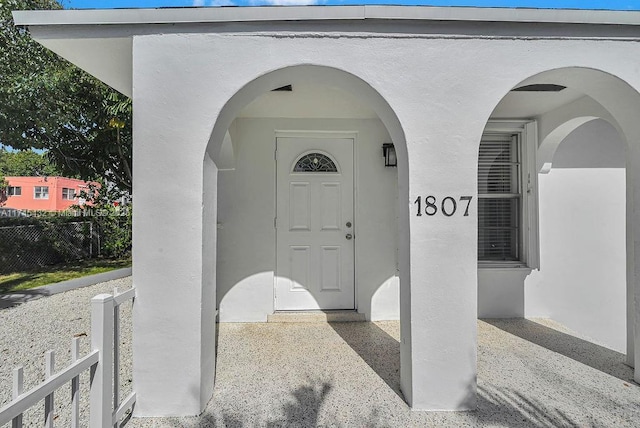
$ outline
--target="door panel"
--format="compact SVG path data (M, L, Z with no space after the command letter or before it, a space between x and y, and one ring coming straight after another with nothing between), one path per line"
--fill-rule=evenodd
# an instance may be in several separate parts
M290 246L290 260L291 258L289 281L289 289L292 291L306 290L306 284L308 284L310 279L310 273L309 271L311 254L310 247L306 246Z
M292 182L290 185L290 197L289 201L290 205L290 213L289 217L290 231L294 231L298 230L305 231L310 231L310 207L309 182Z
M353 139L305 138L277 138L277 226L276 304L276 310L350 309L354 309L354 243L347 235L353 235Z
M342 222L341 219L341 206L340 183L321 183L320 199L321 221L321 231L335 231L340 230Z
M321 251L321 290L341 290L341 277L340 273L341 267L341 262L340 247L330 246L322 246Z

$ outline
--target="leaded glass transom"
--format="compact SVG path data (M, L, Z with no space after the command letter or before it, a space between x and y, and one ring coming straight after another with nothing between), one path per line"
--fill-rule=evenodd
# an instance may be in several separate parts
M326 155L319 153L310 153L301 157L296 163L293 170L295 172L338 172L335 163Z

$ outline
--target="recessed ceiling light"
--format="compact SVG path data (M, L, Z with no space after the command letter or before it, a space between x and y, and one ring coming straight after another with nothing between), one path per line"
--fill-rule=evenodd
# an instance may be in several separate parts
M292 90L292 85L290 84L291 85L286 85L275 89L271 91L286 91L291 92Z
M561 85L553 84L530 84L532 85L527 85L512 89L512 91L523 92L559 92L567 88Z

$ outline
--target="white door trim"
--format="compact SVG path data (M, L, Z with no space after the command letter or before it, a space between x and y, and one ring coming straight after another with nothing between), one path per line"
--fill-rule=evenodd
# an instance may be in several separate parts
M358 242L357 238L358 234L358 185L359 181L358 166L359 162L357 146L359 131L339 130L299 130L277 129L274 132L274 151L277 150L277 138L281 137L300 138L344 138L353 140L353 210L354 256L354 311L358 312L359 305L358 292ZM276 228L275 219L277 215L277 194L278 190L276 173L274 178L275 182L274 203L274 229ZM276 309L276 297L277 275L274 274L273 285L273 308ZM276 255L274 269L275 274L277 271L277 230L275 236L275 243L274 250ZM273 160L274 164L274 170L277 170L277 158L274 156Z

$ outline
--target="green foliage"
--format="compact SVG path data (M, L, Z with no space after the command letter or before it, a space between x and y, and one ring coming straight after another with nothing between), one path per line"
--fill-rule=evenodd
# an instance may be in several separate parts
M132 248L132 213L131 206L122 207L111 204L105 204L95 208L100 215L93 217L94 224L97 226L101 236L100 247L102 256L117 259L129 256Z
M102 178L126 191L130 191L132 179L131 164L131 102L124 96L112 90L94 78L58 57L32 40L24 29L15 28L9 11L19 9L60 9L60 5L55 0L0 0L0 143L19 149L48 149L48 158L63 175L74 176L87 180ZM109 124L115 117L122 126L114 127Z
M42 154L29 150L10 152L1 147L0 152L0 176L59 176L63 174L50 162L46 154Z
M0 217L0 272L10 272L4 268L19 266L23 268L70 261L78 259L78 248L68 242L81 243L81 248L88 249L90 240L93 240L94 256L98 254L103 258L120 259L130 256L132 241L132 214L130 206L122 207L104 202L90 207L86 206L60 213L52 212L32 212L30 217ZM82 222L83 226L80 230L72 229L72 232L66 232L63 239L58 231L64 230L66 224ZM22 233L17 233L16 228L26 228ZM34 259L47 262L33 264ZM82 258L90 256L86 253Z
M0 273L3 273L75 260L89 256L93 238L91 232L92 225L88 222L76 223L83 219L62 217L54 219L30 218L28 224L24 220L21 225L7 226L8 223L14 222L3 219L0 223Z
M132 204L124 205L118 200L123 199L121 190L100 182L100 187L90 185L88 190L82 192L79 196L87 201L86 205L74 207L82 216L91 218L100 235L100 251L102 256L110 258L120 258L129 256L132 248Z
M5 191L6 191L6 187L8 186L8 183L3 175L1 171L0 172L0 207L1 207L5 204L7 199Z

